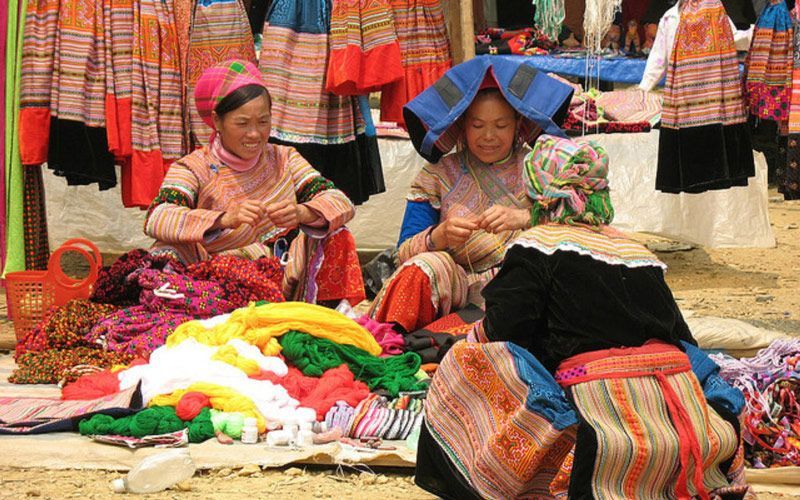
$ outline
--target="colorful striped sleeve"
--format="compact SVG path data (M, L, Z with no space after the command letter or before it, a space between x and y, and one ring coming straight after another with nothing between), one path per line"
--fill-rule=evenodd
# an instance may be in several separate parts
M145 234L161 242L168 243L196 243L203 242L207 232L215 222L224 212L220 211L195 208L198 193L202 188L195 174L188 167L177 161L169 169L158 194L149 208L144 229Z
M446 192L449 189L448 182L444 179L442 170L439 164L434 165L428 164L421 170L411 184L407 197L407 201L418 202L428 202L434 209L439 210L441 206L442 192Z
M298 202L303 204L323 218L327 223L327 229L324 233L329 234L342 226L353 218L355 211L353 204L343 192L335 188L332 182L326 179L309 164L297 151L292 148L288 155L286 167L291 174ZM304 228L305 233L310 228Z

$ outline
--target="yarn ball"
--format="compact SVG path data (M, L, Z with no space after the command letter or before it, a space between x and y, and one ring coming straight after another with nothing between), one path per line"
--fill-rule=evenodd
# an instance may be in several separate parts
M203 408L211 406L210 399L204 394L200 392L188 392L182 396L175 408L176 415L182 420L189 421L198 416Z

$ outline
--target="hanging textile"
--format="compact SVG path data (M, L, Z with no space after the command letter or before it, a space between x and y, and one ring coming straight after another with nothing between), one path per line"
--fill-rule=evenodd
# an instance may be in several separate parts
M668 193L696 193L735 186L747 186L748 178L756 175L750 137L746 122L746 114L732 30L724 8L719 0L684 0L680 5L680 19L669 64L663 104L656 189Z
M0 201L0 244L0 273L4 267L6 247L5 243L6 219L6 208L5 201L6 197L5 178L6 167L7 163L6 158L6 134L8 130L5 123L6 117L6 103L5 99L6 77L6 61L7 37L10 32L8 24L9 18L8 14L9 8L8 2L0 2L0 120Z
M333 0L332 5L330 36L330 60L327 73L326 91L340 95L359 95L377 91L383 86L403 78L400 49L397 39L391 14L387 0Z
M58 28L59 0L40 0L31 3L24 20L24 34L20 96L20 124L19 133L22 163L28 165L37 165L47 162L48 141L50 122L50 100L53 83L53 73L56 50L56 32Z
M6 169L5 174L6 196L4 201L6 205L6 231L4 244L6 248L6 258L3 273L25 270L23 218L23 168L20 159L20 139L16 133L8 133L5 139ZM8 0L8 27L6 53L6 75L5 102L10 104L6 109L5 129L10 132L18 130L19 120L20 74L22 67L23 41L23 31L25 24L19 21L26 19L26 2L22 0Z
M356 204L363 203L369 196L385 190L377 149L377 139L365 136L365 122L356 100L350 97L333 95L325 91L325 77L329 54L329 35L330 13L325 0L302 1L296 0L275 0L270 7L264 29L264 40L259 65L272 96L272 121L271 142L292 146L317 170L336 185Z
M133 155L130 163L122 166L122 196L125 207L148 207L158 192L165 173L171 163L184 155L182 136L182 103L180 65L177 34L171 3L158 0L139 0L134 3L132 78L132 127Z
M391 0L392 12L398 41L400 46L405 78L383 87L381 99L381 120L403 124L402 107L418 94L433 84L450 68L452 63L446 30L444 15L439 0Z
M747 94L747 101L750 113L758 118L784 122L788 120L789 103L791 88L792 56L792 46L793 32L791 16L784 0L772 0L759 18L756 25L751 46L747 56L746 65L747 70L745 90Z
M797 7L793 11L794 24L793 28L792 51L793 59L788 127L787 148L787 159L785 165L777 170L778 190L786 200L800 199L800 24Z
M195 1L193 0L173 0L172 4L177 37L177 48L181 79L181 98L182 108L181 113L182 135L182 149L185 151L191 151L191 128L188 87L190 38L192 23L192 17Z
M97 183L100 189L109 189L117 184L113 155L109 152L105 124L105 48L107 41L104 35L103 0L61 0L57 15L57 24L50 96L50 138L47 159L48 166L57 175L65 177L69 185L85 185Z
M246 12L240 0L203 0L197 2L194 9L189 45L188 66L188 93L189 101L187 105L191 118L192 148L206 145L212 131L202 120L197 112L194 97L194 89L198 80L205 70L219 63L233 59L257 62L255 47Z
M106 94L105 98L106 126L108 146L118 164L129 165L133 153L132 136L132 81L133 7L133 0L111 0L104 3L105 43Z
M45 204L45 194L42 173L42 167L37 165L23 167L24 187L24 199L23 218L25 241L25 266L27 270L46 270L50 255Z

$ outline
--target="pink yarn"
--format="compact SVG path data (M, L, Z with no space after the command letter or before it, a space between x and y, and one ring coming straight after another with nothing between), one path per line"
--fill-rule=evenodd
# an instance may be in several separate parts
M375 339L382 348L382 352L381 357L385 357L402 354L404 352L403 348L405 344L403 336L395 330L391 324L378 322L367 315L363 315L355 320L371 333Z

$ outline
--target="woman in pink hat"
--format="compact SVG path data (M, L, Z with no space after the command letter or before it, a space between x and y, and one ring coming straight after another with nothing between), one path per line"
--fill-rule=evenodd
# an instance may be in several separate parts
M343 225L354 217L354 208L348 197L310 166L294 148L270 144L271 98L256 66L249 62L233 60L208 69L198 81L195 91L196 104L201 117L213 130L209 145L191 153L172 165L149 209L144 232L157 240L151 252L169 254L186 263L201 261L218 254L236 255L250 259L273 255L280 257L286 264L283 290L287 299L315 302L330 302L347 299L354 304L364 299L363 284L353 238Z

